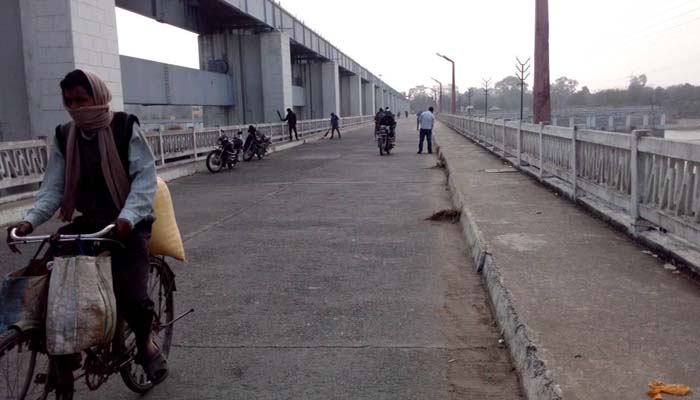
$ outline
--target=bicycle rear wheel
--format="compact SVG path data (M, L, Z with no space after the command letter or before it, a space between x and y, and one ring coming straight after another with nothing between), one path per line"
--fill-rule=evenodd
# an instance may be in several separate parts
M0 398L4 400L36 400L47 399L45 389L49 362L48 357L38 351L38 346L31 332L25 333L15 329L11 329L0 335Z
M149 295L154 304L153 336L164 357L168 358L173 336L173 327L171 323L174 318L174 294L175 288L174 275L165 261L161 258L151 257L150 263L149 290ZM132 360L123 366L120 371L121 377L128 388L137 393L145 393L154 386L148 379L143 368ZM136 352L135 335L123 320L117 328L117 342L121 354L133 358Z

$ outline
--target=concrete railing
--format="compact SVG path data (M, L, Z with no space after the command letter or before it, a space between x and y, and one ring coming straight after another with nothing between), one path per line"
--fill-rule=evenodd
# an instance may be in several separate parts
M667 123L666 112L662 109L656 109L649 107L621 107L608 109L604 108L587 108L554 110L551 125L565 127L584 126L588 129L596 129L608 131L618 131L629 132L635 129L664 129ZM489 111L488 118L518 120L520 112L514 111ZM528 111L524 115L524 122L530 122L534 119L532 112ZM472 117L483 117L483 113L479 115L472 114Z
M150 132L146 135L157 161L157 166L170 165L176 163L197 160L216 146L216 141L221 134L231 136L242 130L245 136L249 125L234 125L232 126L212 127L194 130L189 132ZM272 139L273 144L281 144L289 141L289 130L286 123L270 123L268 124L254 124L258 130ZM310 120L298 121L297 130L300 138L328 130L330 126L329 119ZM346 128L367 124L374 121L373 115L341 118L339 127Z
M20 200L34 195L37 184L41 182L48 163L49 147L50 143L46 140L32 140L17 142L0 142L0 204ZM146 137L155 156L158 168L168 167L198 161L216 146L216 140L221 134L232 135L241 130L246 134L248 124L222 127L197 129L189 132L147 132ZM271 137L274 144L278 145L289 141L288 128L286 123L256 124L255 126L263 133ZM297 128L300 137L308 136L328 130L331 126L328 119L298 121ZM348 128L373 123L374 116L340 118L340 128Z
M439 119L458 132L482 145L519 168L528 171L542 180L552 176L564 182L568 196L575 201L583 197L592 197L613 205L626 213L630 221L628 228L633 235L638 236L640 226L654 225L696 245L700 242L700 144L684 143L647 136L647 131L636 131L631 134L623 134L573 128L568 128L441 114Z

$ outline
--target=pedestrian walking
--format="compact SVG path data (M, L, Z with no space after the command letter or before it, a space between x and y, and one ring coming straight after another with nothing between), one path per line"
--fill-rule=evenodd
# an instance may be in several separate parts
M418 111L416 115L417 131L420 131L420 117L422 113L422 111Z
M335 138L334 137L336 130L338 134L338 138L341 139L341 133L339 129L339 118L335 113L331 113L330 118L331 128L324 134L323 139L327 136L330 131L331 135L331 139Z
M292 141L292 131L296 140L300 140L299 139L296 126L297 124L297 118L296 114L291 110L293 109L287 108L287 113L285 117L282 121L286 121L288 125L289 135L289 140Z
M407 111L405 111L405 117L408 118L409 112Z
M428 111L422 112L419 117L420 136L418 154L422 154L423 148L424 140L427 140L427 145L428 153L432 155L432 132L434 124L435 119L433 113L434 110L433 107L429 107Z

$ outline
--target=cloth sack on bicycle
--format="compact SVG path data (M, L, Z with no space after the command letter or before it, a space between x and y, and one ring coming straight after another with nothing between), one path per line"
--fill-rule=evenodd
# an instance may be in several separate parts
M0 289L0 332L3 332L14 326L22 331L40 328L43 323L46 298L49 281L49 274L42 260L34 260L26 267L13 272L5 276Z
M149 247L152 254L170 257L184 262L186 260L184 247L180 232L177 223L171 196L167 184L158 176L157 183L157 189L153 204L155 220L152 229L151 238Z
M96 345L109 343L114 336L117 319L117 313L111 269L111 258L107 256L78 256L74 257L55 257L52 267L48 296L46 319L46 340L47 350L50 355L60 355L75 354Z

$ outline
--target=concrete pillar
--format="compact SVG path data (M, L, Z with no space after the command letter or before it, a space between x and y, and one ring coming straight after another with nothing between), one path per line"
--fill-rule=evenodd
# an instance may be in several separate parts
M384 104L383 91L381 87L375 85L375 108L374 113L378 112L378 109L384 107Z
M69 117L63 108L59 82L70 71L77 68L92 71L103 78L112 92L112 109L123 110L123 98L116 26L115 0L93 0L89 2L77 0L4 0L0 15L0 30L3 40L0 46L0 71L0 83L3 93L0 103L0 139L27 139L39 136L52 136L56 125L67 121Z
M339 78L340 98L340 117L346 117L350 116L350 81L349 76L345 76L341 75Z
M369 82L363 84L363 93L364 97L363 112L364 115L374 115L377 111L378 107L376 107L375 96L375 85Z
M262 91L264 114L264 118L265 122L279 121L278 112L284 115L286 108L292 108L292 79L290 45L289 35L285 32L268 32L260 35L260 48L262 71L261 70L262 84Z
M200 69L209 70L209 65L224 62L228 69L228 74L233 76L235 105L230 107L209 106L204 108L204 121L206 126L242 124L250 124L279 121L277 111L284 115L286 108L293 108L292 72L289 37L286 32L271 32L259 34L249 33L238 34L231 31L203 35L199 36L200 60Z
M340 115L340 95L339 72L338 63L330 61L322 64L322 81L323 103L323 116L329 116L332 111L337 115Z
M363 113L362 83L360 75L351 75L349 78L349 86L350 108L350 116L361 116Z
M310 63L308 66L309 76L306 87L307 87L307 99L308 119L314 119L325 118L323 107L323 83L322 64L318 63Z
M244 124L251 124L264 122L264 106L262 92L260 37L254 34L238 34L231 32L220 32L211 34L199 36L200 68L207 71L210 64L225 63L228 69L227 73L233 77L235 105L228 107L210 106L204 107L204 126Z

